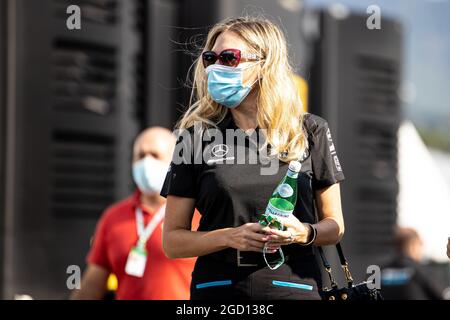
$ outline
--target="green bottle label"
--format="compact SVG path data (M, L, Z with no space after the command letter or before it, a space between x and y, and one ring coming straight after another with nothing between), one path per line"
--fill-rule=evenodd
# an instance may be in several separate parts
M289 215L293 212L294 208L294 207L290 202L283 199L275 198L274 199L270 199L265 214L272 215L276 217L285 218L289 217Z

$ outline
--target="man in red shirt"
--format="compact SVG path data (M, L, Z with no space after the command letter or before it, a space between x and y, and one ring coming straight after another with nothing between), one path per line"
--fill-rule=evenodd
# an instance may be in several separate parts
M72 295L72 299L102 299L106 291L106 285L109 274L114 273L118 280L117 299L146 299L150 300L181 299L189 299L189 288L195 259L181 259L171 260L166 257L162 248L162 230L165 207L165 199L159 195L171 159L175 144L175 138L169 130L163 128L155 127L146 130L137 137L133 150L133 177L138 189L135 194L124 200L109 207L103 214L97 226L91 249L87 257L87 268L83 275L80 290L76 290ZM193 223L198 225L198 216L196 216Z

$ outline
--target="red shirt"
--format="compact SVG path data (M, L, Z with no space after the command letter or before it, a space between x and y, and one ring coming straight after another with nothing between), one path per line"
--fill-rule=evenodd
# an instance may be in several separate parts
M118 288L116 294L116 299L138 300L142 299L151 300L173 300L190 299L189 290L192 272L195 262L195 258L183 259L168 259L165 255L162 248L162 230L163 220L156 228L146 244L147 254L147 261L144 274L142 278L131 276L125 273L125 267L129 252L137 243L138 238L136 225L135 208L139 205L140 191L120 202L108 208L103 214L97 225L93 243L87 258L87 263L100 266L115 274L118 280ZM145 227L156 212L148 212L142 207ZM193 228L198 222L198 213L196 212L193 223Z

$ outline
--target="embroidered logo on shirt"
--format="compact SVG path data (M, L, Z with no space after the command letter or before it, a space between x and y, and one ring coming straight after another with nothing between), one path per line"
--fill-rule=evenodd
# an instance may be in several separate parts
M220 144L215 146L212 148L212 154L216 157L223 157L227 155L229 150L228 146L224 144Z
M207 160L206 162L209 166L210 165L214 163L222 163L226 161L234 160L236 158L234 156L230 156L226 157L227 156L229 152L229 148L227 145L223 144L219 144L212 147L211 152L211 153L213 157Z

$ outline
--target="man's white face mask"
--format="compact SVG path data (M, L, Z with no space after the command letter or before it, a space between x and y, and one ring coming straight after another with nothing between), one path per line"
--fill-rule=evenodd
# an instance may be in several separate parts
M134 163L132 169L133 178L140 191L146 194L160 193L170 164L166 163L148 156L146 157Z

